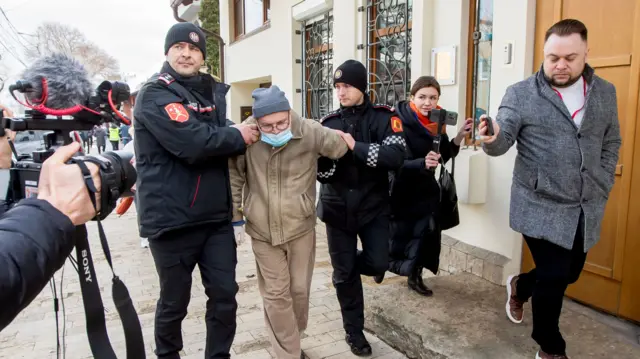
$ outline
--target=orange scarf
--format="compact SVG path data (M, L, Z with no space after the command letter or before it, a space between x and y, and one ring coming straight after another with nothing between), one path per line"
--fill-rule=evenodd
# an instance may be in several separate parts
M421 124L425 127L432 136L436 136L438 124L436 122L432 122L428 117L423 115L412 101L410 101L410 107L418 119ZM445 134L446 132L446 125L443 125L440 133ZM437 105L436 109L441 109L441 107Z

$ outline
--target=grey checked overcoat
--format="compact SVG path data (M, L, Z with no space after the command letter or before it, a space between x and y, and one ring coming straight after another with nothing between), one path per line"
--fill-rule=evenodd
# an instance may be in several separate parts
M513 85L508 88L495 118L501 129L495 142L483 145L484 151L491 156L498 156L507 152L512 145L516 142L517 153L513 174L510 209L510 226L515 231L531 237L543 239L567 249L572 248L582 210L584 214L584 248L586 253L599 240L601 224L609 194L612 189L621 142L615 86L594 74L594 69L587 65L583 74L587 87L585 111L581 126L577 127L564 103L544 78L542 69L527 79Z

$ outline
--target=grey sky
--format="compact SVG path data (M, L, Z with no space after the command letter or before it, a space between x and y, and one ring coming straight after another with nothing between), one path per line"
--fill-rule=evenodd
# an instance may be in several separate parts
M15 0L0 0L0 5L13 25L19 32L30 34L43 22L51 21L58 22L77 28L91 41L95 43L119 61L121 72L137 75L129 79L129 85L133 88L158 70L164 60L163 48L165 35L170 26L175 23L169 4L169 0ZM13 84L24 67L0 45L1 60L0 65L2 72L9 74ZM6 19L0 13L0 39L4 43L10 42L20 55L23 49L15 40ZM0 102L6 103L8 83L5 83L5 88L0 95ZM29 36L24 36L26 40L30 40Z

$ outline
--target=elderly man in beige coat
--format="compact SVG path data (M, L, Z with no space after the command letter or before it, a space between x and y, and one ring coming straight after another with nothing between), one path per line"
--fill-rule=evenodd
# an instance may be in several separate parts
M261 134L261 140L248 148L245 154L230 160L230 177L234 212L233 219L237 237L245 236L242 229L246 222L246 232L251 238L256 261L259 287L263 297L265 322L273 349L278 359L296 359L304 357L300 345L300 334L307 327L310 287L315 258L315 235L316 213L315 209L317 160L320 156L338 159L347 152L347 146L337 131L322 126L319 122L302 118L292 110L283 92L276 85L269 88L258 88L253 93L253 115L245 123L257 124Z

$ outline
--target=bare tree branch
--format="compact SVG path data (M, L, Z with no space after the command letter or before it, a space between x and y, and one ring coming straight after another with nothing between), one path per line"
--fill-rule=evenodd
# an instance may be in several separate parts
M31 60L54 53L63 53L75 58L83 64L91 76L100 75L106 78L119 72L119 66L118 61L96 45L87 39L78 29L65 25L57 23L47 22L39 26L36 31L35 35L37 39L34 45L25 51L26 57Z

